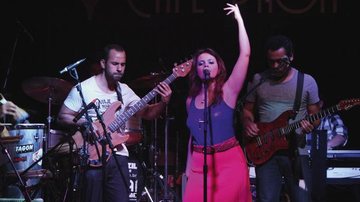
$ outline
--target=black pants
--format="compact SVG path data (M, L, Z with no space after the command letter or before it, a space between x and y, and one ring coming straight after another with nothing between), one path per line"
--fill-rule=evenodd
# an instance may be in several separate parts
M98 168L90 168L86 171L85 176L84 199L84 201L89 202L102 202L100 201L109 202L129 202L129 178L128 161L128 157L124 156L116 155L112 155L108 161L105 168L105 181L103 181L103 172L102 167ZM120 173L115 161L115 157L119 162L121 169Z

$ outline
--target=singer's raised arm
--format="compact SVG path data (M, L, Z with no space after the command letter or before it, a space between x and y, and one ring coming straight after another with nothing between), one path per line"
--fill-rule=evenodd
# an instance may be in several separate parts
M229 103L233 103L231 105L236 102L236 98L243 86L244 81L247 73L251 49L249 40L240 11L237 4L234 5L227 3L227 7L224 8L225 11L228 11L227 15L234 13L234 16L237 22L238 31L239 55L236 62L231 74L229 78L225 84L223 89L225 98Z

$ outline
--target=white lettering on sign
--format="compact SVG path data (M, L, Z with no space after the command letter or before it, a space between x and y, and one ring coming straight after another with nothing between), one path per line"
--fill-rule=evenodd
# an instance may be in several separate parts
M18 153L22 153L33 152L34 150L34 145L32 144L29 144L25 145L20 145L15 147L15 152Z

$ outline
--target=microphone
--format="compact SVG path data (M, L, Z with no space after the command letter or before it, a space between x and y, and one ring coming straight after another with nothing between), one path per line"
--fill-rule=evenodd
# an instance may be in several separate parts
M209 69L203 69L203 73L205 77L205 80L209 80L210 78L210 73Z
M282 64L289 65L291 62L289 57L285 55L285 56L280 59L280 60Z
M87 105L77 114L73 120L74 123L76 123L85 113L86 112L90 109L98 106L95 105L95 102L98 100L96 99L93 100Z
M62 74L75 68L76 67L86 59L87 58L82 58L84 59L79 60L76 62L67 66L59 72L61 73L59 74Z

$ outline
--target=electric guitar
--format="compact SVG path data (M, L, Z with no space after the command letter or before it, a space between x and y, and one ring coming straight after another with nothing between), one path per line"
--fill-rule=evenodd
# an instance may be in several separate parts
M297 128L301 127L300 123L302 120L306 120L312 123L315 121L339 111L343 110L347 110L351 108L356 105L360 105L360 98L355 99L343 100L336 105L312 115L307 115L304 119L288 124L289 119L295 116L296 112L293 110L289 110L284 112L277 118L274 121L266 123L257 123L259 130L258 136L253 137L249 138L245 138L245 152L249 160L255 165L259 165L265 162L271 158L276 151L284 149L288 149L288 139L287 135L292 133Z
M107 132L109 133L112 145L116 146L126 142L129 138L129 134L123 133L121 129L130 118L136 113L148 105L146 104L151 101L158 93L156 92L155 88L151 91L140 100L132 106L120 114L116 114L116 112L122 104L119 100L111 104L107 110L102 114L103 121L106 127ZM86 144L88 154L89 154L88 162L90 166L97 167L101 166L102 146L100 142L102 140L105 138L103 129L101 123L97 121L92 123L92 124L96 129L96 140L91 143ZM191 68L192 63L192 59L175 66L173 69L173 73L169 76L162 82L169 84L174 81L178 77L185 77L189 72ZM77 149L83 148L84 140L81 131L77 131L73 136L73 139L76 145ZM106 146L107 160L110 158L111 150L108 144Z

